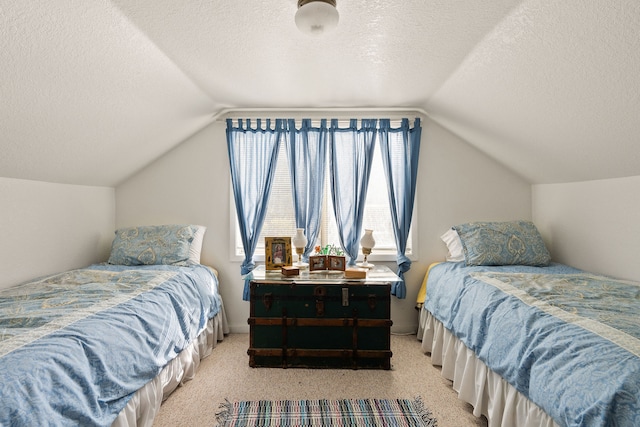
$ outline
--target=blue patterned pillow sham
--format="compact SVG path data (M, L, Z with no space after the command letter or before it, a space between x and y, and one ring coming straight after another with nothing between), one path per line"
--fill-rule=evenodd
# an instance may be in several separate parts
M115 232L116 236L112 244L111 252L108 262L110 264L134 266L139 265L186 265L190 255L190 246L196 230L192 225L162 225L158 226L144 226L119 229Z
M472 266L507 265L545 266L550 263L551 258L539 232L533 223L529 221L514 221L510 222L475 222L458 225L453 227L461 238L466 265Z

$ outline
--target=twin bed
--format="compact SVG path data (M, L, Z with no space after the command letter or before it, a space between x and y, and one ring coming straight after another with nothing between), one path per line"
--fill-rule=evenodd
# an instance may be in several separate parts
M151 425L162 401L180 384L194 376L200 360L207 356L228 331L228 327L215 270L199 264L204 227L178 225L174 226L140 227L117 230L109 262L53 275L0 291L0 425L20 425L146 426Z
M455 227L442 238L449 246L449 261L432 266L425 281L426 295L420 314L418 337L425 353L430 353L433 364L442 366L442 375L451 380L460 398L472 404L476 416L485 415L490 426L640 426L640 284L592 274L562 264L552 263L533 224L526 222L509 223L470 223Z

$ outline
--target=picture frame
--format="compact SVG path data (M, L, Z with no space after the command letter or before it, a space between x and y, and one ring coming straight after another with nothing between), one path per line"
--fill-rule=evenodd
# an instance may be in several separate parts
M341 256L329 255L328 258L329 258L328 263L328 269L330 270L345 271L346 264L346 260L345 256Z
M265 237L265 270L270 271L276 270L280 271L283 266L288 266L292 265L292 256L291 237Z
M314 271L327 270L328 268L328 256L324 255L311 255L313 256L309 256L309 269L310 271Z

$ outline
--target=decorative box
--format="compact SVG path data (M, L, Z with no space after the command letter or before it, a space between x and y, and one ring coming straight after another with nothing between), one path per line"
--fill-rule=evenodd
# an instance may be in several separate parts
M367 274L367 269L361 268L346 268L345 270L344 277L348 279L365 279Z
M287 277L300 275L299 274L300 271L298 267L290 266L282 266L281 271L282 275Z

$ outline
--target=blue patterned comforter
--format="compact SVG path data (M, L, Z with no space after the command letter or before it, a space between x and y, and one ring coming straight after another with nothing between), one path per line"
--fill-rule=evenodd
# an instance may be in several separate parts
M0 292L0 425L15 426L56 425L109 426L134 393L149 381L205 328L207 320L216 315L221 308L217 277L205 266L179 267L157 265L134 267L106 265L100 264L51 276Z
M444 263L433 267L429 274L424 308L433 314L489 367L546 412L561 426L640 426L640 284L594 275L559 264L543 267L508 266L494 267L466 267L461 263Z

